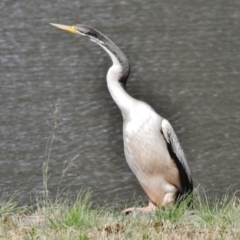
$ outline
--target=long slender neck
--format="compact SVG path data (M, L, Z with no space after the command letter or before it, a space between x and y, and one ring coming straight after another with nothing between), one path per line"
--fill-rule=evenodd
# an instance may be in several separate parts
M133 105L137 100L131 97L125 90L126 83L130 72L130 67L129 62L127 58L124 53L120 49L120 48L104 35L94 29L97 34L97 40L91 37L91 40L99 44L109 55L113 63L113 64L109 69L107 75L107 83L109 91L113 99L120 109L122 113L123 117L127 117Z

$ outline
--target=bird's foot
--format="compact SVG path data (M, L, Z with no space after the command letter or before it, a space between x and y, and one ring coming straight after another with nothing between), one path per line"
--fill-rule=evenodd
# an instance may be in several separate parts
M133 211L137 211L145 213L149 213L155 211L157 208L158 207L151 202L148 203L150 204L146 207L139 208L135 208L131 207L133 208L128 208L123 211L123 213L125 213L127 215L133 212Z
M136 208L131 207L133 208L128 208L124 210L123 211L124 214L127 215L133 212Z

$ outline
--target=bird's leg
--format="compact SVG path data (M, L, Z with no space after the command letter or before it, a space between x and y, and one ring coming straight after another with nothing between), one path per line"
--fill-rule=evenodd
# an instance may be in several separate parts
M138 211L142 212L147 213L154 211L158 208L157 207L152 201L149 201L149 205L147 207L137 208L128 208L123 211L125 214L128 214L134 211Z
M128 208L123 211L126 214L128 214L134 211L138 211L146 213L152 212L156 210L157 208L157 203L156 205L153 201L149 200L149 205L147 207L137 208ZM168 192L164 194L163 200L161 206L164 207L174 202L175 197L176 193L174 192Z
M164 207L169 204L174 202L174 201L176 194L175 192L169 192L165 194L163 199L162 206Z

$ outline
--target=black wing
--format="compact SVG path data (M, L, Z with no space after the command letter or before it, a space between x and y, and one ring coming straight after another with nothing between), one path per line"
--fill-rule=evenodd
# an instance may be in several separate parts
M161 131L165 139L167 144L168 150L177 167L179 171L182 189L182 193L192 192L193 188L193 184L191 175L186 158L180 144L176 135L170 123L165 119L164 120L163 118L161 127L162 127Z

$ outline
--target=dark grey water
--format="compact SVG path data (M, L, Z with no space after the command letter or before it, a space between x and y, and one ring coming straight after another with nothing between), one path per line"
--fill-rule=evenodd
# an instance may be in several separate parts
M135 191L136 196L145 196L135 178L129 169L124 159L121 131L122 119L119 111L109 95L105 81L106 72L111 64L109 57L100 47L86 39L82 39L54 28L48 24L54 22L68 25L82 23L94 26L114 41L123 50L130 60L132 69L128 84L128 90L131 95L152 105L156 111L171 122L182 144L189 162L195 184L211 189L210 193L221 196L231 184L235 184L235 189L239 189L240 165L240 33L240 2L215 0L211 1L135 1L120 1L114 2L109 0L79 1L43 1L37 2L24 0L20 1L0 0L0 84L0 132L0 184L1 192L13 193L16 189L24 196L42 191L42 166L44 162L47 142L51 132L50 124L53 104L60 98L61 106L58 117L63 119L63 126L58 129L51 154L49 188L52 193L56 192L64 165L79 153L79 157L74 161L74 165L66 173L63 179L62 188L70 186L67 191L74 194L82 188L91 188L95 201L100 202L104 199L112 199L118 196L118 201L131 198Z

